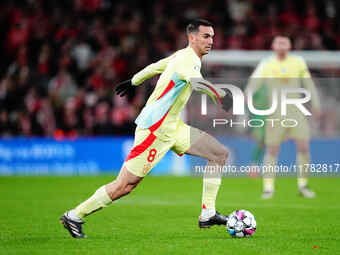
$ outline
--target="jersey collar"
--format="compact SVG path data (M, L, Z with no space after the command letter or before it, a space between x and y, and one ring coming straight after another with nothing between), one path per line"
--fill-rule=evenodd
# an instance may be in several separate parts
M192 47L188 46L187 48L189 48L189 49L198 61L201 63L201 59L197 56L196 52L194 51Z

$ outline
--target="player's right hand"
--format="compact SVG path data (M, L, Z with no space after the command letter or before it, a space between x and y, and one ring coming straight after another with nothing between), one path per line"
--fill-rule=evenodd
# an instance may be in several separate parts
M133 85L131 79L124 81L119 83L118 85L117 83L117 86L115 90L117 95L120 95L118 96L122 97L128 93L128 92L130 92L128 91L133 89Z

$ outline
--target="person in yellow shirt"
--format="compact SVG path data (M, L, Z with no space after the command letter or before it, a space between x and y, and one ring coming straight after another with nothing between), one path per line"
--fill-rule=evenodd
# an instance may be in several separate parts
M109 205L115 200L130 193L143 179L154 166L160 161L167 151L171 150L180 155L188 154L208 159L208 165L215 166L223 166L228 158L228 151L223 145L210 135L198 129L185 124L180 119L180 114L194 89L202 93L212 94L222 102L223 97L223 108L228 110L232 103L226 92L214 86L203 78L200 72L202 57L209 52L213 44L214 31L211 23L204 20L196 20L187 25L187 34L189 43L188 47L178 51L168 57L146 67L131 78L133 79L120 83L116 90L119 95L124 96L130 89L143 83L143 81L152 77L157 74L161 74L154 90L135 122L137 124L134 145L126 159L116 180L99 188L90 198L71 210L66 212L61 218L61 222L74 238L86 238L82 230L83 219L88 215ZM205 176L203 180L202 209L198 224L200 228L208 228L214 225L225 225L227 221L227 216L218 213L215 208L215 201L221 182L221 176L218 174L214 176Z
M283 120L292 119L296 120L298 124L293 127L274 126L272 121L266 121L265 140L266 151L263 165L266 170L263 174L263 190L262 199L271 199L274 193L274 171L270 170L277 164L277 159L281 143L290 137L296 142L297 152L296 168L298 176L298 188L301 195L308 198L313 198L316 194L308 188L307 182L308 165L310 161L309 143L310 139L310 130L308 122L308 116L306 116L294 105L287 105L287 113L284 117L281 113L281 106L279 102L277 110L266 119L277 119L276 124ZM254 94L264 83L268 91L270 105L272 105L272 96L274 88L278 90L278 98L280 98L282 88L298 88L303 87L309 91L311 96L311 101L312 115L318 118L320 110L320 103L316 89L312 80L311 75L303 58L289 53L291 46L290 38L283 36L278 36L273 39L272 47L274 51L273 55L262 60L252 75L246 90L247 94L251 88ZM300 96L295 94L289 96L295 98Z

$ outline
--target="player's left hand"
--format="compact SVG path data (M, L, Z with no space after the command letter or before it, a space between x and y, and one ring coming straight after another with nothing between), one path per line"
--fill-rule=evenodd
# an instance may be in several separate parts
M227 89L225 96L221 98L222 104L222 108L227 112L232 108L233 104L233 98L231 92L228 90Z
M118 96L122 97L128 93L128 92L130 92L128 91L133 89L133 85L131 81L131 79L124 81L119 83L118 85L117 83L117 86L115 90L117 95L120 95Z

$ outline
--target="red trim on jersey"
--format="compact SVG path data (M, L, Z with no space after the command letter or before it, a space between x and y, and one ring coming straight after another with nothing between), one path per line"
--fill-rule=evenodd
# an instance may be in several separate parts
M141 143L132 148L130 152L125 160L125 162L138 156L148 149L153 143L157 137L152 133L157 130L160 126L166 117L169 112L170 108L167 113L158 121L156 123L149 127L150 132L151 132L147 138ZM171 80L166 88L162 93L157 99L158 100L164 96L167 93L175 86L175 81Z
M149 128L150 132L151 132L145 140L140 144L133 147L129 154L125 160L126 161L127 161L134 158L138 156L148 149L153 143L157 137L152 133L157 130L162 123L166 117L169 111L168 111L161 119L150 127Z
M172 80L171 79L169 83L163 92L162 93L157 99L158 100L161 98L167 93L175 86L175 82Z
M209 85L205 83L203 84L208 87L208 88L212 90L217 97L220 103L223 104L220 97L215 89Z
M153 132L157 130L164 120L169 112L169 109L168 112L161 118L163 119L161 119L157 122L151 126L149 128L150 131Z
M153 125L149 127L149 130L152 132L156 131L162 123L166 117L170 110L170 108L167 113L157 122L153 124ZM175 86L175 82L172 80L170 80L169 84L167 86L160 96L155 100L158 100L164 96L166 94Z
M156 137L152 132L142 143L136 146L131 150L129 154L125 160L126 161L127 161L136 157L143 153L147 148L151 146L154 141L155 141Z

